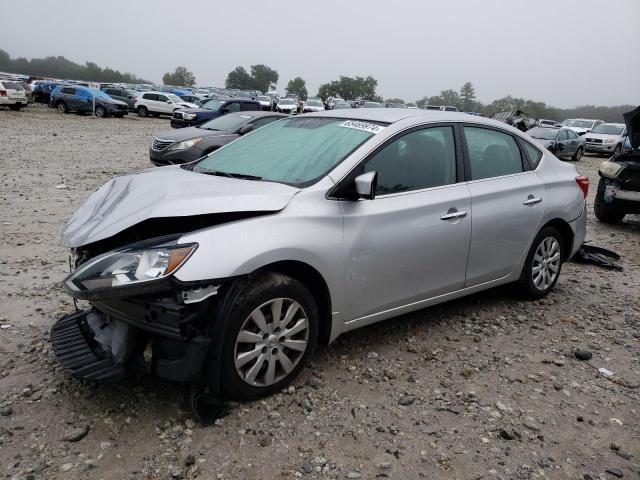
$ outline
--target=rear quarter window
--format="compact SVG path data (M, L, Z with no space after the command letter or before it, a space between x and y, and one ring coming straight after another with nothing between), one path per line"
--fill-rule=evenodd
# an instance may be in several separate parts
M542 153L540 150L529 143L523 140L522 141L522 145L526 155L531 165L532 169L536 169L539 164L542 157Z

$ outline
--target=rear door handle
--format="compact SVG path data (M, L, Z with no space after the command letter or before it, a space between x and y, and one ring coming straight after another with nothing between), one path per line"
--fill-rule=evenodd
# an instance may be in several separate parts
M446 214L440 217L441 220L448 220L465 217L467 215L467 211L455 211Z
M529 196L523 203L523 205L527 206L532 205L538 204L538 203L542 202L542 198Z

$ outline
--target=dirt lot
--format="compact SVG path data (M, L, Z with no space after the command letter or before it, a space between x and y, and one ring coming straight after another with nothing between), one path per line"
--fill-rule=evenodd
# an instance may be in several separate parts
M167 119L100 119L60 114L39 105L18 113L0 109L0 233L0 474L7 479L157 479L204 478L209 479L336 478L488 478L640 478L640 217L630 216L616 228L598 223L591 215L599 158L586 156L577 167L591 179L589 241L622 254L623 273L575 263L566 264L555 292L540 302L528 303L514 299L505 288L494 290L353 332L316 352L311 367L285 392L261 401L237 405L214 426L203 427L192 422L182 386L147 377L108 387L84 384L68 377L56 363L47 337L51 323L74 307L57 285L68 270L66 251L57 244L62 225L89 194L115 174L149 167L148 144L152 134L168 128ZM572 352L581 347L594 353L590 362L577 361ZM600 366L616 373L609 379L597 373Z

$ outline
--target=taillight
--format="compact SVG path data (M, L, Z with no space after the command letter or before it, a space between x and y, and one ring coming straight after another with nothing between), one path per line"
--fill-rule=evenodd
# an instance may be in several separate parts
M4 90L0 90L0 96L3 97L7 97L7 92Z
M588 177L580 175L575 178L576 182L583 193L583 198L584 196L585 200L588 194L589 186L589 181Z

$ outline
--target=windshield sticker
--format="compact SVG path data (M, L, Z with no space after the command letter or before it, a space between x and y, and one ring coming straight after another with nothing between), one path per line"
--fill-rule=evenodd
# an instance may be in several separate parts
M349 120L337 126L348 128L355 129L368 132L374 135L383 131L385 127L372 123L360 121Z

